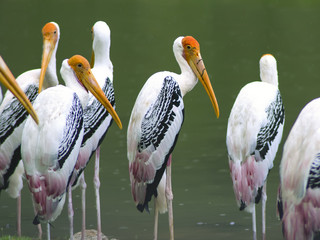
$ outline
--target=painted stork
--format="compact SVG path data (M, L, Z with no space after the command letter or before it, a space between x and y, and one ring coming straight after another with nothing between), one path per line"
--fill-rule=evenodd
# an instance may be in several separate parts
M214 108L217 117L219 117L219 110L216 98L214 93L202 58L200 54L200 47L198 42L191 36L179 37L174 41L173 48L173 52L181 70L181 74L165 71L156 73L149 78L143 87L138 96L132 111L127 132L127 155L129 162L129 169L131 184L131 190L134 201L139 211L143 212L145 208L149 212L148 204L152 197L155 196L155 219L154 238L157 239L158 212L169 212L169 219L170 239L174 239L173 226L172 201L173 197L171 187L171 154L175 146L184 118L184 110L183 97L187 92L191 91L199 79L209 96Z
M320 227L320 133L320 115L319 111L320 105L320 98L317 98L306 105L300 113L291 130L284 145L283 153L280 168L280 189L278 198L281 200L278 205L279 211L283 226L283 232L285 239L319 239ZM317 234L319 238L314 238Z
M99 190L100 186L99 173L100 146L108 130L112 123L112 118L110 114L92 94L90 94L88 103L84 109L84 135L74 173L75 178L71 180L72 185L76 185L81 174L81 178L80 182L82 190L82 233L83 239L85 234L85 194L86 184L84 178L84 170L94 152L95 152L95 159L94 182L96 197L97 219L97 239L101 239L101 226L100 201ZM103 91L115 110L115 100L113 84L113 66L110 57L110 34L111 34L109 26L104 21L97 21L92 28L93 43L92 62L92 72Z
M21 235L20 223L21 219L20 204L21 200L20 193L23 186L22 177L24 171L21 159L20 149L22 132L24 126L28 115L27 111L22 106L9 90L4 97L0 107L0 190L5 189L12 198L17 198L18 202L18 209L17 213L18 217L18 235ZM17 77L17 82L32 103L33 103L38 94L39 81L43 83L43 88L47 88L58 84L58 80L56 72L56 55L60 34L59 25L53 22L50 22L45 25L42 30L43 40L43 51L41 69L36 69L28 71ZM41 230L39 228L40 234L41 236Z
M252 213L253 229L253 238L256 239L256 227L255 206L262 198L262 232L264 240L265 238L265 211L267 194L266 193L266 183L268 173L273 166L273 161L275 157L282 135L285 117L283 104L278 85L278 78L276 60L272 55L266 54L261 57L260 62L260 74L261 82L253 82L249 83L242 88L236 99L231 111L228 122L226 141L228 153L230 173L233 183L233 188L238 206L241 210L245 210Z
M71 58L63 61L60 73L65 82L66 86L60 85L46 89L39 94L33 105L39 117L39 126L28 118L24 127L22 137L21 152L25 170L26 177L37 213L33 223L47 222L47 228L48 240L50 237L50 227L49 223L54 221L60 215L65 199L65 194L67 190L71 191L70 180L79 152L83 137L83 109L86 105L88 100L88 89L99 100L110 113L120 128L122 126L119 118L93 76L88 61L79 55L76 55ZM70 236L72 240L73 232L70 232Z

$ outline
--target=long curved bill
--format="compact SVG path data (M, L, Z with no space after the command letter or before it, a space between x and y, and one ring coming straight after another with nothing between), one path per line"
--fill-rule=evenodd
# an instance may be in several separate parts
M39 93L41 92L45 75L47 68L51 58L53 52L55 47L55 44L53 40L48 38L43 40L43 52L42 57L41 70L39 82Z
M211 83L209 78L203 61L201 57L201 55L198 51L198 54L190 57L189 64L193 71L204 87L211 101L214 108L215 113L217 117L218 119L219 117L219 108L218 103L213 90Z
M122 129L122 125L121 121L116 112L100 87L90 69L87 76L77 76L82 78L82 83L97 99L107 110L111 115L114 120L120 129Z
M0 55L0 80L3 85L13 93L32 117L37 124L39 123L38 117L31 103L25 94L17 83L13 75Z

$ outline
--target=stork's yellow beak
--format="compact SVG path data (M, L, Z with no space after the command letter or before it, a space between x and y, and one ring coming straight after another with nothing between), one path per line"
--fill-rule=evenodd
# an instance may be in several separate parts
M67 61L70 66L74 71L78 79L88 91L90 91L97 99L107 110L110 114L120 129L122 129L122 125L121 121L116 112L100 87L94 76L91 71L89 62L83 57L79 55L75 55Z
M209 78L203 61L199 52L198 55L190 58L189 64L193 71L204 87L211 101L214 108L215 113L218 119L219 117L219 108L217 100L214 92Z
M182 39L182 43L184 48L184 52L186 60L193 71L204 87L211 101L215 111L217 118L219 118L219 107L209 78L202 58L200 53L200 49L199 44L194 38L190 36L187 36Z

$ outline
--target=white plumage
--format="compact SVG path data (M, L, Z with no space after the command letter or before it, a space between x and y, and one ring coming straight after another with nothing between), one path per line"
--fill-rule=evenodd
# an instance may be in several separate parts
M320 230L320 139L320 97L309 103L303 108L293 126L284 145L283 153L280 168L280 173L279 212L282 219L283 227L283 234L286 239L313 239L315 233Z
M23 107L18 111L29 113L32 117L35 122L38 123L38 118L31 103L26 95L19 85L8 67L4 61L0 55L0 81L14 96L11 98L12 102L16 102L17 106L19 105L18 100ZM17 165L12 174L9 176L9 173L5 173L2 179L3 187L5 187L7 183L3 180L7 180L9 178L10 183L6 190L11 198L16 198L20 197L20 191L23 185L22 178L21 176L23 175L24 169L22 161L19 161L18 166ZM18 220L17 222L18 234L20 237L21 233L20 225L19 198L18 200ZM5 114L10 118L10 113L14 113L17 108L13 109L8 108L3 114ZM2 140L6 139L2 134ZM8 171L10 171L10 167L8 167ZM4 118L0 118L1 120L6 119ZM3 135L7 132L2 132ZM3 169L1 173L5 172ZM11 131L8 128L7 131ZM2 162L0 165L4 163Z
M11 185L7 171L10 167L14 170L20 160L20 148L22 131L27 117L28 115L11 92L7 91L0 107L0 137L1 135L0 156L1 166L5 166L5 168L0 168L0 183L4 189L12 187L16 188L15 186ZM42 68L28 71L20 75L16 80L19 86L32 102L34 101L38 94L39 83L41 72L43 75L43 80L42 78L44 89L58 84L58 80L56 72L56 55L60 34L59 25L53 22L50 22L45 25L42 31L43 35L43 48L44 48L42 60ZM18 196L21 188L16 192L9 190L13 195ZM17 173L12 176L21 177Z
M252 213L254 238L255 239L256 228L255 217L255 203L258 203L262 196L263 222L263 235L265 238L265 218L266 186L267 175L269 171L273 166L273 162L282 136L284 121L284 110L280 93L278 89L278 78L275 58L271 54L266 54L260 60L260 74L261 82L253 82L248 84L242 88L237 97L231 111L228 122L226 141L229 158L229 163L230 171L233 183L233 188L240 211L244 209Z
M21 105L11 92L7 91L1 104L0 109L0 189L6 189L9 195L13 198L19 198L17 202L20 202L20 192L23 186L22 181L23 166L20 160L21 158L20 150L22 131L28 115L27 111ZM17 81L20 87L30 100L32 102L34 101L38 94L39 85L43 85L44 89L58 84L58 80L56 72L56 51L57 51L60 34L59 25L53 22L50 22L45 25L42 30L43 40L43 52L41 69L36 69L28 71L18 76ZM20 213L18 209L18 228L20 225ZM22 230L18 230L18 236Z
M94 183L96 196L97 218L97 239L101 239L101 229L100 198L99 189L100 187L99 172L100 146L108 130L112 123L112 117L99 101L89 92L89 99L87 104L84 109L84 136L77 162L75 166L73 179L71 180L72 184L77 184L79 176L82 172L82 178L80 180L82 191L82 202L83 210L82 233L84 236L85 228L85 194L86 184L84 178L84 170L89 161L91 156L95 153L95 164ZM109 100L115 110L115 100L113 84L113 66L110 57L110 46L111 42L110 35L111 34L109 26L104 21L97 21L92 28L93 42L93 53L91 66L93 64L92 72L104 93Z
M29 187L33 195L38 215L39 221L50 222L54 221L61 211L64 204L65 194L69 178L73 170L78 154L83 136L82 119L77 119L82 117L82 108L77 94L69 88L61 85L45 90L39 95L33 105L39 117L39 125L34 124L29 117L26 123L22 137L22 155ZM69 143L73 149L66 160L62 163L60 152L69 147ZM74 115L73 119L77 124L71 129L67 129L70 125L68 117ZM73 142L65 142L65 139L69 139ZM74 141L70 135L75 135Z
M37 214L34 223L38 223L40 221L49 223L55 220L59 215L63 207L66 191L70 185L69 181L77 159L82 141L83 135L83 109L86 105L88 100L88 90L94 92L95 95L111 113L112 117L116 117L117 124L120 121L108 100L107 100L91 72L89 64L83 57L77 55L62 63L61 74L67 86L60 85L45 90L41 92L34 103L34 107L39 117L39 125L35 124L28 118L23 131L21 152L25 168L26 176L33 199ZM49 225L48 226L48 238L50 236Z
M184 106L182 97L194 87L199 79L207 92L214 107L217 116L219 116L219 108L200 53L199 43L193 38L189 36L185 37L180 37L175 40L173 46L173 51L182 73L178 74L166 71L156 73L149 78L139 93L132 111L129 123L127 135L127 155L129 162L129 167L131 186L131 191L136 205L141 212L145 209L148 210L148 203L154 195L156 199L155 206L155 220L154 239L157 239L157 230L158 212L165 212L168 205L169 217L170 239L174 238L173 229L172 200L173 198L171 187L171 155L178 137L183 122L184 112Z

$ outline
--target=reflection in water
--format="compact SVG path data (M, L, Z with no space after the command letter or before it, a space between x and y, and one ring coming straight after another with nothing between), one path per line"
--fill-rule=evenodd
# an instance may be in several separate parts
M201 44L201 53L206 62L207 71L214 86L220 109L220 118L216 120L204 90L198 86L185 97L185 121L174 153L172 166L173 178L175 233L176 239L251 239L251 215L240 212L235 203L231 180L229 174L225 140L227 121L232 105L241 87L247 83L259 79L258 60L262 54L270 52L277 58L280 87L286 112L286 125L274 166L268 178L267 225L267 239L282 239L280 224L276 217L275 203L279 179L278 168L280 162L283 144L294 121L302 107L312 99L318 97L317 81L319 74L320 32L313 29L320 24L319 16L320 2L297 0L293 3L286 1L213 1L201 0L195 4L192 0L152 1L139 0L107 1L80 1L77 5L61 0L43 3L39 1L13 1L3 0L0 7L5 10L1 15L1 37L0 52L16 76L29 69L39 68L42 48L41 29L47 21L55 21L60 25L61 35L57 57L57 68L60 68L62 60L79 53L90 60L92 43L90 30L94 22L98 20L106 21L111 29L111 56L114 66L114 84L117 101L117 110L124 126L122 131L117 129L115 125L111 128L104 142L100 167L101 192L102 229L105 234L121 239L151 239L153 230L153 214L141 213L136 210L130 192L128 165L126 154L126 129L132 107L140 89L151 74L162 70L179 71L172 52L172 41L180 35L193 35ZM15 234L15 201L10 200L6 193L2 193L0 201L0 235ZM33 213L31 206L31 198L25 183L22 199L22 234L29 236L36 236L36 228L32 225ZM88 226L94 228L96 224L93 184L93 165L92 160L86 170L88 189L87 200ZM53 225L52 233L53 239L66 239L68 235L68 220L66 206L63 213ZM79 231L81 226L80 207L80 189L74 191L75 231ZM159 239L168 239L167 215L160 215ZM257 233L260 237L261 221L257 221ZM260 204L257 208L257 219L261 219Z

